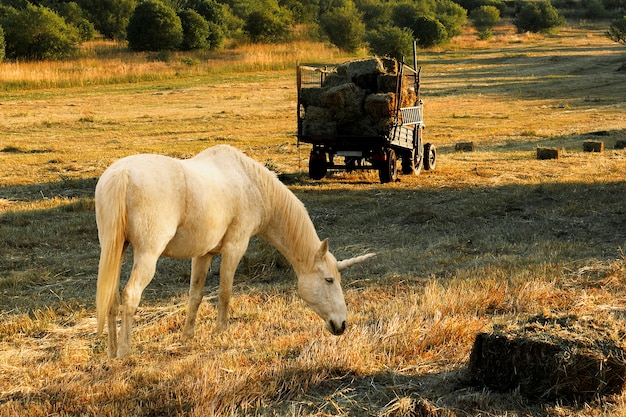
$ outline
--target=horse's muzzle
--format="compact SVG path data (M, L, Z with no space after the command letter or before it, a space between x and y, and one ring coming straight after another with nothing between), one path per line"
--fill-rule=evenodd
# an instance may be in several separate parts
M333 320L329 320L326 327L333 335L338 336L342 335L345 331L346 327L346 321L343 321L340 325L336 324Z

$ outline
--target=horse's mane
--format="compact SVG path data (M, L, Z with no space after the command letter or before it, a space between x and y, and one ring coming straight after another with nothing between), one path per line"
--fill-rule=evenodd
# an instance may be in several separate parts
M268 199L272 211L277 219L285 226L286 238L289 242L291 254L303 260L310 259L311 250L318 250L319 238L305 206L278 178L276 174L258 162L228 145L218 145L216 151L223 149L230 154L237 160L239 166L237 169L246 173L246 175Z

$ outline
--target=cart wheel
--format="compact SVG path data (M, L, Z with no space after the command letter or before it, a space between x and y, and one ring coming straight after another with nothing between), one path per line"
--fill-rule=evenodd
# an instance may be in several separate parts
M325 177L327 173L328 168L325 153L317 150L313 150L310 155L309 164L309 177L315 180L319 180Z
M396 168L397 162L395 151L392 149L386 149L385 152L385 160L380 162L379 173L379 178L381 183L393 182L397 179L398 173Z
M426 143L424 146L424 170L434 170L436 166L436 146L430 143Z
M402 173L406 175L409 174L414 174L416 175L420 173L423 165L423 157L417 154L416 149L409 151L403 156L402 161Z

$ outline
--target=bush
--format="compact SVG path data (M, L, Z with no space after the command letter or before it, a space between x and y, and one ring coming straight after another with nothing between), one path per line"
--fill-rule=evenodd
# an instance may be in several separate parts
M481 6L475 9L470 12L470 17L477 32L480 39L487 39L491 38L493 28L500 18L500 12L495 6Z
M208 49L210 45L208 38L210 34L209 29L209 25L205 18L204 18L195 11L191 9L187 9L178 13L179 18L180 18L183 31L183 39L179 49L183 50Z
M413 56L413 34L411 30L407 28L401 28L394 26L386 28L372 31L365 37L369 45L370 49L374 54L382 56L389 56L401 61L404 56L408 59Z
M519 32L548 32L555 28L563 25L566 21L551 4L548 0L544 0L539 2L525 2L520 5L514 20L514 24Z
M341 49L348 52L354 52L362 45L365 35L365 26L360 15L355 9L349 8L340 8L324 13L320 18L320 27L332 43Z
M147 0L142 2L137 6L130 19L127 29L127 36L130 49L136 51L147 51L176 50L181 46L183 39L183 32L181 20L172 8L157 0Z
M438 19L423 16L417 19L414 25L413 32L414 36L417 40L418 45L421 47L426 48L441 44L448 40L448 34L443 24Z
M121 40L125 40L127 35L126 30L131 16L137 4L137 0L76 0L79 5L88 15L89 21L93 23L97 31L108 39Z
M609 38L615 42L626 44L626 15L620 19L614 20L611 24L606 34Z
M4 28L4 33L6 49L6 56L10 58L22 58L43 60L48 59L55 60L69 57L76 51L79 40L78 28L66 23L64 19L50 9L45 7L29 4L22 11L5 7L0 25Z
M285 15L279 11L275 11L264 9L251 12L245 20L244 30L253 42L277 42L285 39L289 33L290 21Z
M437 0L434 11L437 19L442 23L446 30L447 38L450 38L461 34L462 28L467 22L467 11L459 5L451 0Z
M65 19L66 23L70 24L76 27L78 30L81 41L87 41L93 39L95 36L95 26L87 18L84 12L77 3L72 1L73 2L61 3L55 4L55 11Z

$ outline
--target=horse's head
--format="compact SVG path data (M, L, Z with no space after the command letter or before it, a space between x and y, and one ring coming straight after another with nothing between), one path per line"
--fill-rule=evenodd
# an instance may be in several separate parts
M347 310L341 286L341 279L340 272L348 267L365 260L375 254L369 254L338 262L328 250L328 240L325 238L316 254L312 266L308 272L299 274L298 287L300 295L304 300L326 323L326 329L335 335L341 335L345 331L347 322Z

